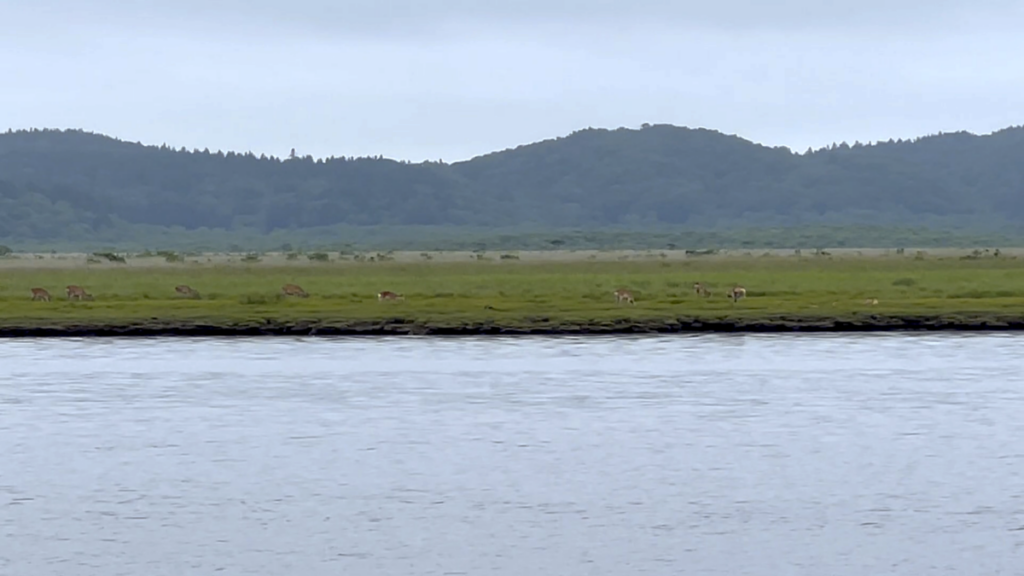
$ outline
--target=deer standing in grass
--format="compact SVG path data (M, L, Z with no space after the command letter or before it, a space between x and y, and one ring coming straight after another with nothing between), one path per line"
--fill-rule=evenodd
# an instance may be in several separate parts
M404 296L390 291L383 291L378 294L378 300L381 301L389 300L393 301L404 300Z
M75 285L70 285L65 288L68 300L93 300L93 296L87 293L82 287Z
M707 297L711 296L712 293L708 290L706 286L699 282L695 283L693 287L696 294L700 296Z
M201 294L195 289L187 285L179 285L175 287L175 292L180 295L186 297L190 298L199 299Z
M303 298L308 298L309 294L299 286L294 284L287 284L282 287L282 293L286 296L295 296Z
M745 288L739 286L735 286L727 295L728 297L732 299L734 303L740 299L746 297L747 292Z
M42 301L49 302L51 301L51 297L47 290L40 288L32 288L31 291L33 301Z
M627 302L632 305L635 305L635 301L633 296L631 292L627 290L623 289L619 289L612 292L615 296L617 305L623 302Z

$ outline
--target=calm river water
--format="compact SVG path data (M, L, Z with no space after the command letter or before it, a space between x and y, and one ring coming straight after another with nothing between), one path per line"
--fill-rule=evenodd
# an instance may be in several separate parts
M624 338L132 339L0 340L0 574L15 576L252 574L282 576L442 575L575 576L678 575L834 576L1019 574L1024 561L1024 335L875 334L871 335L716 335Z

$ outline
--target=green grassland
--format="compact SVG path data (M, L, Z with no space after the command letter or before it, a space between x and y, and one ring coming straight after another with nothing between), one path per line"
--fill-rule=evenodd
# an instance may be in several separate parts
M80 333L101 330L182 333L190 331L283 332L561 332L670 331L691 328L737 330L778 326L833 327L900 327L910 322L936 325L1024 325L1024 261L1005 256L928 258L890 255L869 257L773 256L626 261L539 261L305 262L300 265L265 263L189 262L171 265L33 266L32 262L0 269L0 329L13 336L43 329ZM92 301L66 301L64 286L77 283L94 296ZM279 290L286 283L300 284L310 295L309 299L284 297ZM635 306L616 304L613 289L628 288L637 297ZM178 284L188 284L202 293L199 301L179 297L173 289ZM747 297L734 303L723 294L737 283L747 289ZM43 287L53 295L53 302L31 301L30 288ZM378 302L376 294L385 289L405 295L405 301ZM709 299L694 294L693 282L702 282L716 292Z

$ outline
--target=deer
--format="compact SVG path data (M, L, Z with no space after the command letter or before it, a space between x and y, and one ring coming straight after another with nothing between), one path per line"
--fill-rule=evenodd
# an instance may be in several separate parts
M740 286L736 286L726 295L732 299L734 303L740 299L746 297L746 289Z
M869 305L877 305L879 301L875 298L869 298L864 301L864 304Z
M390 291L383 291L378 294L378 300L381 301L389 300L394 301L404 300L404 296Z
M51 301L51 297L47 290L40 288L32 288L31 291L32 297L32 301L42 301L49 302Z
M75 285L70 285L66 287L66 292L68 300L93 300L93 296L87 293L82 287Z
M287 284L282 287L282 293L286 296L295 296L303 298L308 298L309 294L299 286L294 284Z
M182 296L190 298L200 299L200 293L193 288L187 285L179 285L174 288L176 293Z
M627 302L632 305L635 305L635 301L632 293L628 290L622 289L617 289L613 293L616 299L616 303L620 304L623 302Z
M693 286L695 293L700 296L707 297L711 296L712 294L710 290L708 290L706 286L699 282L696 282Z

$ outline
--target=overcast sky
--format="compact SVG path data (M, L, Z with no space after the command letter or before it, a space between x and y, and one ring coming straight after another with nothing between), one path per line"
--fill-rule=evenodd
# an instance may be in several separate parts
M397 159L454 161L591 127L636 127L645 122L712 128L769 145L785 145L798 150L844 141L870 141L960 130L983 133L1024 122L1024 2L1017 0L513 0L34 0L0 4L0 128L80 128L143 143L286 155L291 148L317 157L382 154Z

